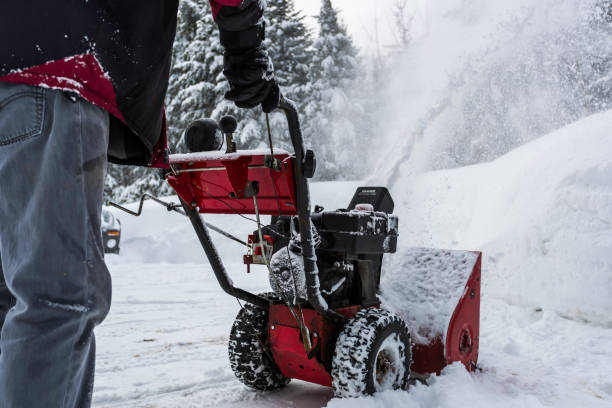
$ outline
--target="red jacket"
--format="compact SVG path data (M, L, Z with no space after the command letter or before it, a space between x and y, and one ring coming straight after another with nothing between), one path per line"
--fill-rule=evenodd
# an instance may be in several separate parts
M116 163L167 167L167 160L165 116L163 106L169 78L172 45L176 31L178 0L64 0L57 2L42 0L21 0L6 2L0 14L0 25L4 39L0 48L0 81L27 84L75 92L88 101L108 111L111 118L111 130L109 148L109 160ZM258 0L209 0L223 37L245 41L261 41L263 29L263 9L265 2Z

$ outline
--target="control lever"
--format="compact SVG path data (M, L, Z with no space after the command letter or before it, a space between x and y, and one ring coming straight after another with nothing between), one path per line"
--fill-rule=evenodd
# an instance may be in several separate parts
M226 153L236 153L236 144L233 140L233 135L237 128L237 122L235 118L229 115L221 118L219 122L219 126L221 130L225 136L226 140Z

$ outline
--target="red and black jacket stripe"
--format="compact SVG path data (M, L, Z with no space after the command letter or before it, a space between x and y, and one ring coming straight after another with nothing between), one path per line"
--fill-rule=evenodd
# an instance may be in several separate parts
M57 2L42 0L21 0L5 3L0 14L0 25L4 40L0 49L0 81L50 87L76 92L89 101L107 110L111 115L111 131L109 149L109 160L116 163L166 167L167 161L164 104L170 70L172 45L176 31L178 0L64 0ZM213 12L217 18L224 45L230 46L236 41L245 43L261 41L263 0L211 0Z

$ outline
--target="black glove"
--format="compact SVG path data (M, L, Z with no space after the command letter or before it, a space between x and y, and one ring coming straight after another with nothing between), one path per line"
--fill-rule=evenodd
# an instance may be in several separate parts
M274 78L274 71L272 62L264 46L260 44L256 48L233 50L226 50L224 57L224 73L230 84L230 90L225 94L226 99L233 101L239 108L253 108L261 104L263 111L267 113L272 111L278 107L280 100L280 93L279 88Z

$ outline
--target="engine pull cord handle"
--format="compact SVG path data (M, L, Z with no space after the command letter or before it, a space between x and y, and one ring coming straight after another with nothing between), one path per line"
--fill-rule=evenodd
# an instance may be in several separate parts
M272 134L270 120L269 115L267 112L265 115L267 130L268 141L270 150L270 156L266 158L266 163L264 164L272 170L270 171L281 172L283 168L283 160L276 158L274 154L274 150L272 138Z
M272 140L271 127L268 113L265 114L267 128L268 140L272 157L274 157L273 144Z

